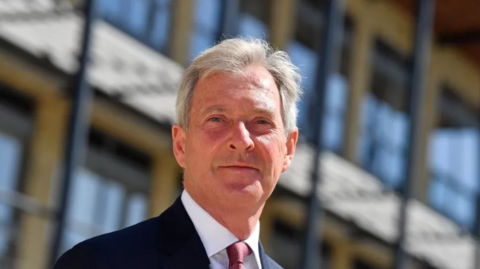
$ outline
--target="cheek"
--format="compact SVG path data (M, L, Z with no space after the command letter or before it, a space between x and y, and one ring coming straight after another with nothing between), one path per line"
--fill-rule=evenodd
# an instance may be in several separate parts
M282 164L283 166L283 161L285 153L285 148L282 144L277 137L272 135L273 136L262 136L257 139L258 144L262 146L261 147L263 152L263 157L267 165L271 164L271 165L274 170L277 168L281 169Z
M222 134L218 132L190 132L191 139L187 140L187 146L186 150L187 160L189 157L196 163L204 163L210 161L210 157L216 152L217 152L221 145L222 138Z

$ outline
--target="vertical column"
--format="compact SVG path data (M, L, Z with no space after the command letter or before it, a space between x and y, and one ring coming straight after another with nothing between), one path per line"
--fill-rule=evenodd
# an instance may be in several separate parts
M150 197L150 216L157 216L171 205L176 197L178 186L179 174L181 170L171 152L163 151L159 152L153 156L152 179L152 183Z
M351 242L348 241L343 239L338 239L340 240L336 240L334 245L333 252L332 262L333 264L332 269L348 269L352 268L352 261Z
M429 174L430 170L429 163L430 156L429 155L429 139L432 132L436 127L439 113L438 108L438 97L441 81L439 75L439 70L438 55L432 50L432 60L431 60L426 97L425 110L425 120L421 132L420 142L421 148L420 147L419 168L415 190L414 197L427 204L429 203L428 198L429 200L430 175Z
M407 215L408 203L413 190L413 184L418 181L418 174L420 164L422 127L424 123L424 107L427 97L427 89L426 85L428 72L428 68L430 64L431 45L434 19L435 5L435 0L416 0L416 14L415 35L413 57L411 72L409 98L410 96L410 105L409 110L410 124L409 139L410 143L408 151L407 170L407 176L403 188L400 210L399 209L398 238L395 254L395 269L405 269L407 265L405 252L406 238Z
M240 4L240 0L222 0L222 8L220 20L220 30L218 34L217 40L221 40L223 39L232 37L237 35L239 31L239 20Z
M272 25L271 42L272 44L282 50L286 50L288 42L293 36L295 24L295 15L296 9L295 4L295 0L279 0L272 4L271 16L271 20L270 25Z
M171 34L171 39L169 45L169 54L172 59L182 65L187 65L189 58L189 53L190 37L192 33L192 21L194 12L192 11L195 7L195 1L189 0L177 0L172 2L173 6L173 26L170 32Z
M38 101L37 106L35 124L35 129L28 164L25 194L29 197L35 200L45 207L49 206L53 196L55 169L61 157L62 142L64 137L66 116L67 112L67 103L62 99L57 99L49 97ZM21 269L40 269L47 268L47 258L50 250L47 230L50 227L48 218L43 217L23 214L21 220L21 226L20 239L18 251L18 257L20 262L16 266Z
M362 102L367 91L368 93L369 79L371 77L370 60L370 55L373 36L372 29L367 12L371 11L367 9L366 11L362 11L361 15L354 18L355 22L353 44L352 43L351 63L352 63L349 71L351 75L351 79L349 85L349 92L346 119L345 144L343 153L346 159L353 162L357 162L357 151L358 139L361 134L361 120Z
M318 40L322 40L324 44L317 44L318 60L318 65L316 75L316 90L314 103L310 104L308 119L313 129L313 143L315 146L315 154L312 160L313 164L311 174L311 192L308 201L308 209L305 228L306 228L301 264L304 269L314 268L322 264L316 260L317 255L321 252L319 243L322 239L321 233L317 233L317 227L322 227L323 215L321 202L318 196L318 190L321 180L321 157L323 137L322 139L323 118L325 102L325 95L329 77L333 72L334 65L338 59L339 53L337 41L341 39L336 36L342 32L343 26L344 0L330 0L326 2L325 28L322 31L316 34L320 35Z
M92 96L92 90L89 86L86 77L88 60L90 57L90 48L93 26L93 22L95 15L95 0L88 0L85 2L83 35L81 46L81 55L79 59L79 69L76 74L75 79L75 83L71 89L70 96L71 111L68 120L68 131L61 164L62 170L62 180L60 184L60 196L58 200L58 211L55 217L57 222L54 228L52 243L52 251L49 262L49 266L53 266L56 260L59 251L66 222L67 204L69 196L69 192L74 172L78 164L82 159L86 145L86 136L89 124L89 119Z
M474 234L476 238L476 245L474 251L474 261L471 262L474 263L474 268L476 269L480 269L480 196L477 195L476 214L475 227ZM480 113L479 113L477 122L478 126L477 127L479 133L480 131ZM477 153L478 155L476 156L480 156L480 143L478 143ZM480 164L480 160L478 160L478 164Z

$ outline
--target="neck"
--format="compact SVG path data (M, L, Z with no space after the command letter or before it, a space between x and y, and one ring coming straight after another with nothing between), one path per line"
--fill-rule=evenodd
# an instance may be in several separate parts
M262 212L264 205L262 205L252 210L252 208L241 207L233 205L227 208L222 208L219 204L221 203L209 203L189 192L189 194L195 202L211 215L215 220L227 229L237 238L241 241L246 240L253 233L255 229Z
M206 210L213 218L223 226L228 229L231 233L241 241L245 240L251 236L255 229L262 211L263 207L253 214L249 212L240 212L236 210L234 211L230 210L226 210L220 213L219 214L219 210Z

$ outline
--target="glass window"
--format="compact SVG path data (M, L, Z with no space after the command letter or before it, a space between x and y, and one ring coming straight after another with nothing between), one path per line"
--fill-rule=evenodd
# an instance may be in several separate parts
M370 89L363 101L363 108L361 117L361 136L359 142L359 159L361 164L366 170L380 178L385 184L395 189L399 189L405 180L406 151L408 146L408 139L409 119L407 113L407 80L408 76L406 60L387 44L381 41L377 41L371 62L373 72Z
M211 47L217 42L220 35L221 28L222 2L221 0L196 0L193 23L192 27L193 29L190 48L190 60L192 60L205 50ZM269 15L271 7L270 0L264 1L240 0L240 11L238 25L238 33L243 36L249 36L268 40L269 31L268 29Z
M150 12L154 12L152 21L153 23L152 31L149 35L150 40L152 47L160 51L165 52L167 48L168 43L168 39L170 28L170 24L172 11L171 10L172 0L157 0L153 2L156 4Z
M245 36L250 36L256 38L260 38L265 40L269 40L269 27L271 7L271 1L269 0L260 1L252 0L241 0L240 3L239 26L239 31L240 35Z
M20 187L25 158L24 153L28 145L33 125L31 121L31 116L32 108L29 100L19 96L15 96L14 92L0 86L0 197L7 197L12 195L21 194L22 190ZM17 239L20 237L19 224L19 220L23 212L21 206L15 203L15 200L11 201L0 199L0 268L12 268L15 263L16 252L18 245Z
M300 258L303 239L301 230L280 220L276 220L274 223L274 227L273 234L270 240L268 252L267 254L285 269L292 269L300 267ZM326 244L322 244L321 248L322 250L322 257L319 253L317 259L322 258L322 264L321 268L327 269L331 268L331 252L330 247Z
M96 6L97 12L97 13L107 19L115 19L119 17L121 15L122 11L122 3L126 2L125 1L117 0L111 1L113 0L98 0L97 2L96 0L97 8Z
M288 42L287 50L294 64L299 67L302 78L302 87L304 91L304 95L299 104L299 109L298 124L301 136L305 139L309 140L313 140L313 131L308 119L309 111L309 103L314 98L316 83L316 76L318 60L318 56L316 50L317 44L316 38L322 30L323 11L320 7L314 6L307 2L297 4L296 21L296 26L294 38ZM343 141L344 121L348 91L348 79L347 70L351 40L351 30L352 26L347 19L341 52L341 60L340 68L331 75L329 79L325 98L324 125L322 134L324 147L337 153L341 153Z
M139 35L145 34L146 30L147 30L149 10L149 0L136 0L130 2L129 10L128 15L126 19L126 24L129 30Z
M467 229L473 228L476 222L477 201L479 192L479 183L480 169L478 165L480 158L480 130L476 119L477 113L465 102L456 96L452 90L444 87L439 103L440 119L437 127L430 135L430 152L429 156L431 176L430 195L430 202L435 208Z
M213 46L217 40L219 33L222 8L221 0L196 0L195 5L194 15L192 28L193 30L191 38L190 53L190 60L192 60L205 50Z
M21 162L22 143L16 138L1 132L1 127L0 130L0 193L17 191L18 174ZM15 213L14 208L8 204L4 204L0 202L0 267L4 268L9 268L8 257L10 257L9 252L14 244L15 239L14 235L15 233L13 228L17 226L14 214Z
M164 52L166 49L171 17L171 0L97 0L97 6L98 14L104 19L115 26L133 36L145 44L150 46L159 51Z
M68 225L63 239L62 252L82 241L97 235L114 231L124 227L130 226L144 220L148 217L148 193L150 181L149 171L150 171L149 157L92 129L90 136L89 147L84 167L79 168L74 177L71 187L67 213Z

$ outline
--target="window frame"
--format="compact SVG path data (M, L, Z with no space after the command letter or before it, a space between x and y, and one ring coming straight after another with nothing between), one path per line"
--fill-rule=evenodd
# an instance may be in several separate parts
M142 0L147 6L146 11L147 13L145 17L145 29L143 29L142 33L137 33L130 28L132 11L130 7L131 7L133 1L140 1L138 0L112 0L117 1L120 6L119 14L117 14L113 17L107 14L103 14L99 11L97 12L98 18L109 24L131 37L152 49L164 55L168 55L170 44L170 37L174 21L175 11L175 0ZM168 23L167 32L163 34L167 37L164 44L162 46L158 47L152 39L156 23L157 13L162 9L167 9L167 13L171 14L168 18ZM105 1L113 1L111 0L102 0Z
M435 171L432 163L432 141L434 132L442 126L442 120L446 120L452 125L454 129L458 128L462 129L470 125L477 133L477 146L480 146L480 120L477 119L480 114L480 110L475 108L474 106L456 94L455 88L445 82L440 87L440 93L436 101L436 112L439 117L434 127L431 131L429 139L428 148L430 154L427 163L427 169L429 178L428 197L428 204L437 212L450 219L464 229L474 231L475 227L479 225L480 203L480 183L477 187L477 190L473 190L462 181L457 173L443 172ZM449 205L452 203L447 203L445 196L442 200L441 205L436 205L432 192L436 182L440 182L446 188L455 193L456 197L455 201L461 197L473 198L473 220L471 224L462 223L450 212ZM453 141L449 141L449 150L458 149L452 146ZM480 147L477 147L477 158L480 158ZM477 177L480 177L480 168L476 168ZM458 158L458 151L454 158ZM456 204L455 208L460 206ZM462 154L460 149L460 156Z
M303 234L301 229L295 225L280 217L273 217L272 224L272 228L271 237L270 241L275 240L274 237L279 234L278 230L279 226L283 229L286 229L289 234L285 236L289 239L293 238L298 237L298 260L294 260L294 266L297 266L302 254ZM327 269L334 268L333 259L333 253L332 246L327 241L323 240L317 240L320 247L320 255L322 259L322 268ZM269 254L272 258L276 258L276 254L272 253L272 249L268 249ZM275 260L282 262L278 258ZM276 245L271 243L270 243L272 245ZM279 265L286 266L281 264Z
M361 132L358 138L357 155L360 167L379 178L387 189L391 189L397 192L401 193L407 176L404 172L396 187L392 181L392 178L385 178L384 171L376 171L377 162L380 157L371 156L372 153L378 155L384 152L388 152L392 156L401 157L400 165L406 166L408 147L411 142L408 138L408 132L411 125L409 115L409 84L411 64L411 55L404 54L398 49L388 40L378 36L374 40L370 55L370 68L372 71L369 80L369 90L365 94L361 104L362 108L360 119ZM379 138L379 132L385 132L379 122L378 117L385 117L385 114L374 113L377 118L371 119L368 114L367 103L368 98L376 102L374 110L377 111L388 108L390 112L395 112L395 117L403 117L405 120L405 130L403 148L388 140L384 134ZM383 78L388 76L388 79L395 81L396 85L401 85L400 89L386 89L384 86L381 93L375 91L375 76ZM368 154L363 157L365 141L368 141ZM390 120L393 115L389 115ZM402 99L398 104L399 98ZM391 100L395 100L394 104ZM365 156L368 160L364 159Z
M333 117L341 120L341 136L338 148L333 148L326 146L324 148L340 156L345 155L346 139L345 131L348 127L347 116L348 118L348 104L350 96L351 84L351 76L349 67L352 60L352 50L356 31L354 21L350 15L346 12L343 24L343 33L340 38L341 44L340 49L335 52L339 54L338 61L335 65L335 69L329 79L330 83L334 78L338 76L346 82L345 87L345 94L342 108L332 107L325 103L325 110L322 117ZM292 36L287 42L295 41L311 51L318 57L317 48L321 42L316 34L310 42L303 42L296 33L300 26L298 20L300 17L306 23L311 25L317 32L324 28L324 21L325 11L321 5L315 5L311 2L305 1L298 1L295 5L295 14L294 23L295 25ZM307 89L303 86L305 94L302 98L306 98L307 91L311 91L311 95L315 90L316 83L314 79L312 89ZM303 123L299 120L299 128L303 125L309 125L308 112L303 116L307 117ZM302 141L307 142L311 139L308 133L299 137ZM302 104L306 106L305 110L308 110L308 102L304 103L299 103L299 111ZM323 133L323 143L325 146L325 142L326 137ZM328 87L325 93L328 96ZM326 121L324 120L324 126Z
M19 94L18 93L2 84L0 84L0 111L0 132L6 135L17 139L21 144L19 163L17 169L15 181L15 185L12 190L5 189L1 189L2 193L6 193L13 197L23 196L23 190L26 178L26 167L28 167L28 160L34 127L33 106L33 102L28 98ZM16 243L20 235L20 225L18 225L23 214L28 213L21 204L16 204L15 199L11 202L6 203L0 202L11 210L11 219L4 222L0 222L0 226L6 230L11 237L7 240L6 253L15 258L18 246ZM0 266L4 261L0 255Z
M152 178L152 163L147 167L142 168L116 155L114 151L116 143L121 143L123 147L127 147L137 150L132 146L123 144L123 142L119 141L104 133L91 128L89 143L84 165L80 168L99 176L98 185L93 195L94 203L97 205L105 202L104 189L111 183L116 183L124 188L123 196L121 199L120 212L120 216L118 221L117 230L132 225L128 223L126 218L128 213L129 208L128 204L134 196L139 194L144 195L147 199L145 219L148 219L151 206L149 198L151 194ZM97 207L93 213L93 223L89 223L72 217L67 217L67 223L63 234L70 233L80 237L88 238L105 233L104 227L106 221L103 217L105 208ZM102 145L95 145L91 137L92 132L101 136L101 140ZM66 209L70 212L73 208L70 202ZM69 243L64 235L64 247Z

